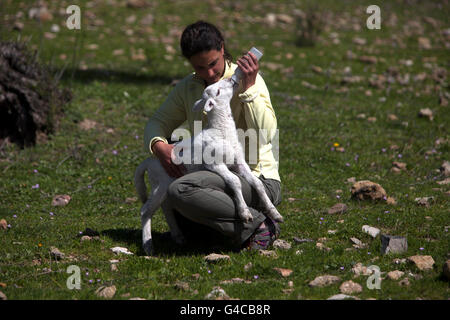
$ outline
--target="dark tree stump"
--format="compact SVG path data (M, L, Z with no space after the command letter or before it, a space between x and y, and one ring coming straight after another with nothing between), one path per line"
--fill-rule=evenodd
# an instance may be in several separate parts
M24 44L13 42L0 42L0 143L6 139L22 147L34 145L37 137L40 133L47 134L52 133L62 112L62 106L71 100L71 92L67 89L59 89L55 78L50 73L46 67L40 65L34 56L30 54Z

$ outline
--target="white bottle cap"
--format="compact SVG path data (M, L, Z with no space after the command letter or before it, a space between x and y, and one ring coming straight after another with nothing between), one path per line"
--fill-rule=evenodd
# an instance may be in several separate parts
M234 71L236 72L232 75L231 80L236 84L237 84L242 76L242 72L239 67ZM254 47L252 47L249 52L253 53L256 57L258 61L259 61L263 54L257 49Z
M260 52L257 48L253 47L250 50L250 52L254 54L256 57L258 61L259 61L262 56L263 56L262 52Z

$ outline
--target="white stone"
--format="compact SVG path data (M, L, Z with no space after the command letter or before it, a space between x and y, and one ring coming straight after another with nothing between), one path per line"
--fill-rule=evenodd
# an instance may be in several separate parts
M373 227L372 227L368 225L363 225L362 230L363 232L367 233L373 237L374 238L376 238L380 232L380 229Z

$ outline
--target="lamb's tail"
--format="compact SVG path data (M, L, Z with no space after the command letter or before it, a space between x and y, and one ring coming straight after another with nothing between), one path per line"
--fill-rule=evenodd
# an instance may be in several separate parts
M145 182L145 172L151 159L147 158L136 168L134 178L134 182L136 190L141 201L144 203L147 201L147 188Z

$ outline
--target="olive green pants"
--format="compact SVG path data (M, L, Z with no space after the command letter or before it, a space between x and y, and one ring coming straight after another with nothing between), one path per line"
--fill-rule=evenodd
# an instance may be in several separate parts
M184 176L176 180L170 185L167 198L163 206L165 210L172 209L181 230L188 239L192 236L201 238L203 233L221 235L234 246L240 247L254 232L266 218L259 210L262 204L256 192L245 179L236 174L240 179L244 199L253 217L253 221L247 222L242 221L237 213L233 193L222 178L214 172L206 171L198 171ZM281 185L279 181L272 179L266 179L260 176L268 196L275 206L281 204ZM207 238L203 237L204 242L209 240Z

